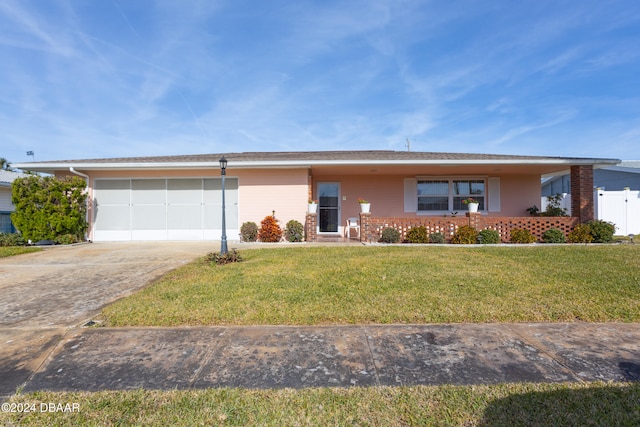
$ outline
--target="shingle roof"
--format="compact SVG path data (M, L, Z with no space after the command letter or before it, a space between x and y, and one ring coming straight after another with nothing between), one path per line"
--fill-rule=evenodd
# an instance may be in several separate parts
M216 163L224 155L227 160L240 163L247 162L330 162L338 161L343 162L416 161L509 161L513 162L524 161L582 160L607 161L617 163L618 159L598 159L534 156L489 154L457 153L425 152L378 150L369 151L317 151L295 152L248 152L186 155L141 157L114 158L44 161L29 163L30 165L47 164L69 165L78 164L128 164L163 163Z

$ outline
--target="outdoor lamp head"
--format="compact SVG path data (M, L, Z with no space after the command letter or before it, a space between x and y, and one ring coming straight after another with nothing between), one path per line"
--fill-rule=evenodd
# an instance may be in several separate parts
M221 157L219 161L220 163L220 167L222 171L222 173L224 173L226 169L227 165L227 161L224 156L222 157Z

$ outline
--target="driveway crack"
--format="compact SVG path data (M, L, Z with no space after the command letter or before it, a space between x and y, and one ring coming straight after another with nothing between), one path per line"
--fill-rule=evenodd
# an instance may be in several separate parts
M380 380L378 374L378 368L376 364L375 359L373 352L373 345L372 340L369 333L368 334L368 329L364 326L363 330L365 341L366 341L369 354L373 368L374 372L373 372L376 384L376 385L380 386Z
M552 350L541 342L522 333L516 328L514 328L507 324L503 324L503 326L517 336L524 342L532 347L561 366L562 370L573 377L579 382L585 382L568 364L565 359L558 355Z
M193 388L195 384L199 378L204 369L209 363L223 338L226 333L226 331L218 334L217 338L204 355L201 362L190 378L189 381L189 388Z

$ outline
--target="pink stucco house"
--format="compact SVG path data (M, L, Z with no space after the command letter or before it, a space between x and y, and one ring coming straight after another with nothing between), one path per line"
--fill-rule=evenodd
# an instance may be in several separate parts
M529 228L538 236L552 225L569 231L575 224L593 219L593 169L618 164L618 159L555 157L391 151L319 151L315 152L255 152L34 162L14 165L22 169L64 175L75 174L85 178L91 199L88 239L96 241L139 240L196 240L219 239L221 232L221 182L219 160L223 155L228 161L226 177L227 233L230 240L236 240L242 223L249 221L258 223L273 211L282 224L293 218L306 225L308 240L320 240L327 236L344 236L347 218L357 218L362 241L375 240L383 227L392 226L404 232L414 225L421 224L450 236L460 225L470 224L480 228L498 229L505 241L512 227ZM540 203L541 177L570 170L575 203L568 218L528 218L527 208ZM478 214L468 214L461 200L471 195L480 201ZM371 202L371 213L360 213L359 197ZM317 214L307 213L309 199L319 200Z

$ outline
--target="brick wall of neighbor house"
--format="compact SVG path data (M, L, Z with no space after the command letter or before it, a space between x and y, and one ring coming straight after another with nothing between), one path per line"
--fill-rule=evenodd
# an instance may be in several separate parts
M593 180L593 165L580 165L578 166L571 166L570 170L571 178L571 186L572 204L571 215L578 218L580 223L585 223L594 219Z
M492 217L479 214L468 214L464 216L408 218L398 217L376 217L371 214L360 213L361 242L377 242L380 238L383 229L389 227L397 229L401 234L401 240L406 239L406 234L412 227L425 226L429 233L441 232L448 242L460 226L470 225L479 231L485 229L493 229L499 232L502 242L510 242L510 231L515 228L528 229L541 242L543 233L550 228L557 228L561 230L567 235L578 223L578 218L572 217Z

